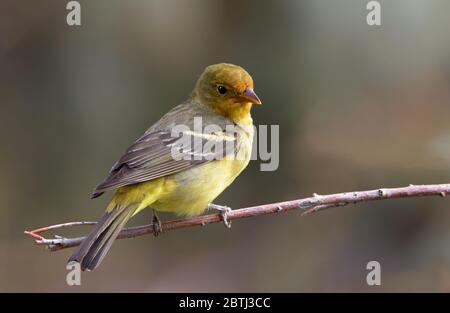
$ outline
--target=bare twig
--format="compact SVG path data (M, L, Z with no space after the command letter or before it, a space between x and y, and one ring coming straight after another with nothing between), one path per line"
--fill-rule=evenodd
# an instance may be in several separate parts
M450 184L436 184L432 185L409 185L408 187L392 188L383 188L374 190L349 192L326 195L321 195L315 194L311 197L296 200L262 205L238 209L230 211L227 216L229 220L233 220L243 218L298 209L306 210L301 214L304 215L333 207L346 205L351 203L387 199L414 197L438 195L444 197L450 193ZM94 222L71 222L69 223L59 224L24 232L35 239L36 244L41 245L45 245L51 251L55 251L79 245L85 237L67 238L55 235L53 239L44 238L41 234L51 230L67 227L97 224ZM163 231L167 231L182 228L197 226L203 226L207 224L221 222L221 214L209 214L200 216L169 221L162 224ZM153 232L152 224L141 226L126 228L121 231L118 237L119 239L128 238L149 234Z

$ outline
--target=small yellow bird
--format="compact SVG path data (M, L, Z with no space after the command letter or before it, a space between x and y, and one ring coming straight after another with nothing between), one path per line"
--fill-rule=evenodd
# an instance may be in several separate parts
M190 216L202 214L207 208L221 209L224 222L229 226L226 216L227 208L212 204L213 200L228 187L249 163L253 137L253 123L250 112L253 104L261 104L260 100L253 90L254 86L251 76L241 67L225 63L208 66L199 78L189 99L182 104L177 106L167 113L128 148L125 153L114 165L105 181L98 185L91 198L97 197L107 191L117 189L102 218L68 261L80 262L82 270L93 270L100 264L122 228L131 217L147 207L153 208L153 224L156 235L161 231L161 224L155 211L173 212L179 215ZM174 144L182 136L190 135L194 140L199 139L201 144L181 152L182 158L174 158ZM232 142L233 146L232 153L229 149L204 152L205 142ZM215 125L216 131L205 134L204 129L210 125ZM181 124L189 129L181 132L173 132ZM202 128L200 132L195 128L200 117L202 122Z

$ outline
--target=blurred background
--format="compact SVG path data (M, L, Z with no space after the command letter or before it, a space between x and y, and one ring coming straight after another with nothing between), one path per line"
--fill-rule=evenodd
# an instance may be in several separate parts
M450 291L450 200L433 197L372 202L327 210L304 218L296 211L235 221L230 231L220 224L168 232L155 239L151 236L117 241L100 267L92 273L83 273L81 287L66 286L66 261L73 249L50 253L23 234L24 230L62 222L99 219L112 194L90 201L89 195L127 146L168 110L186 99L205 66L220 62L240 64L253 75L256 91L265 105L253 109L255 124L280 124L280 166L275 172L260 172L260 161L253 161L246 171L215 202L235 208L301 198L316 192L322 194L418 184L449 182L450 170L450 2L445 0L413 0L381 1L381 26L366 25L366 0L333 1L227 1L191 0L81 1L81 26L66 25L66 1L0 1L0 291L94 291L195 292L406 291ZM381 263L381 287L368 287L366 264L373 259ZM145 211L131 221L132 226L150 222L151 211ZM58 231L60 235L74 236L88 233L89 227ZM166 220L174 217L168 214L160 216Z

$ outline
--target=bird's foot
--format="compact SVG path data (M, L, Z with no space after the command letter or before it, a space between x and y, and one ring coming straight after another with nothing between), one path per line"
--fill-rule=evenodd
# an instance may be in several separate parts
M153 230L153 235L156 237L161 234L163 230L162 229L162 224L158 216L157 215L155 210L153 210L152 226Z
M222 220L224 224L227 228L231 228L231 222L228 218L228 213L233 210L230 207L218 205L212 203L208 205L208 209L211 209L219 211L222 218Z

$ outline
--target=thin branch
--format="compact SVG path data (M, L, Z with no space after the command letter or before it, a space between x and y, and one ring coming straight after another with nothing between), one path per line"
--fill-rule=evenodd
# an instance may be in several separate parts
M289 201L255 206L233 210L229 212L227 216L229 220L232 220L298 209L306 210L301 215L309 214L332 207L343 206L354 203L377 200L414 197L438 195L444 197L450 193L450 184L435 184L433 185L409 185L408 187L392 188L383 188L374 190L349 192L326 195L321 195L315 194L311 197ZM53 230L68 227L87 225L93 225L97 222L71 222L69 223L59 224L24 232L35 240L35 244L44 245L51 251L55 251L80 245L85 237L67 238L56 235L51 239L45 238L40 234ZM195 226L202 226L223 221L220 214L210 214L199 216L169 221L162 224L162 228L164 232L171 230ZM118 239L129 238L153 233L153 226L150 224L141 226L125 228L119 234Z

